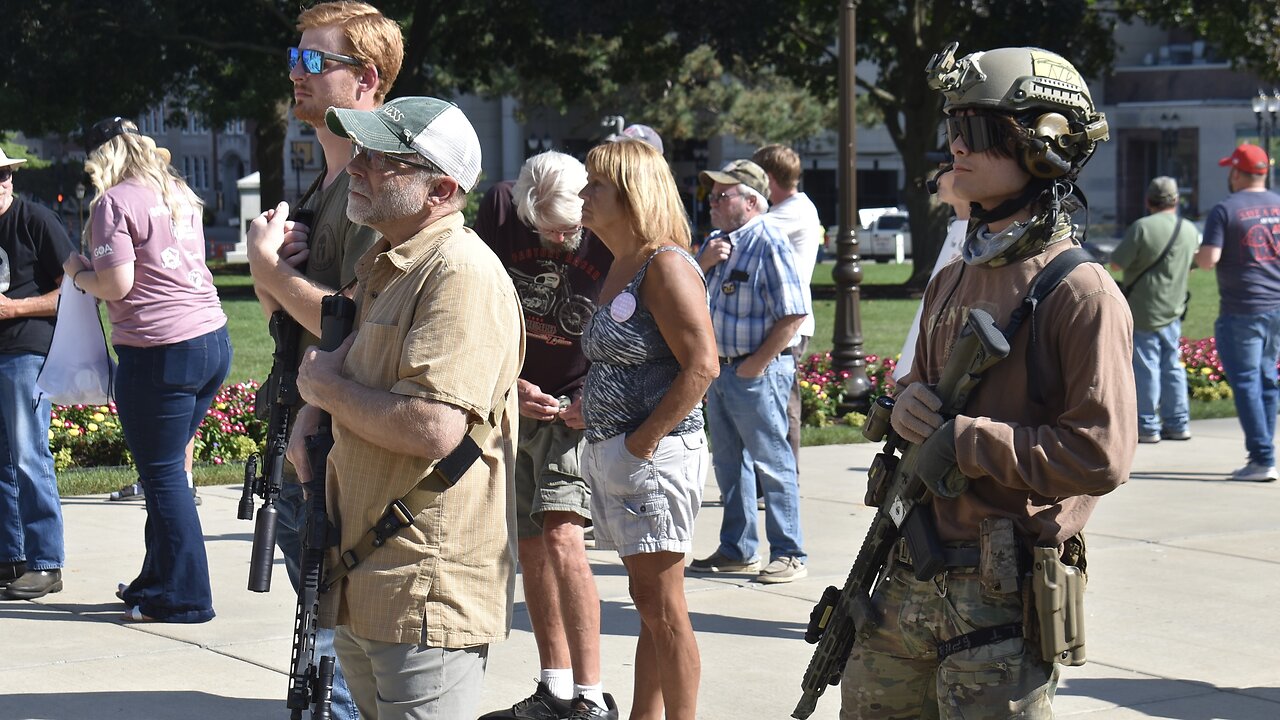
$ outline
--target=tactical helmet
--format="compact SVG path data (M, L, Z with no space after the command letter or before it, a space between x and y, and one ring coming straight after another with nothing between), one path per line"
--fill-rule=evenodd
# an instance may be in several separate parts
M1108 126L1104 114L1096 110L1085 82L1071 63L1059 55L1039 48L1019 47L975 52L956 60L954 55L959 43L953 42L930 60L926 68L929 85L944 94L944 111L948 113L969 108L1010 114L1028 132L1018 156L1024 168L1034 176L1042 178L1073 177L1092 155L1098 143L1109 139Z

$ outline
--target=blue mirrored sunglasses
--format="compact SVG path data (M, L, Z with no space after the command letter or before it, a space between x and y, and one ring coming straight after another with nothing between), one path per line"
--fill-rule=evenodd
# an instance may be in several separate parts
M288 65L290 72L296 67L300 58L307 73L312 74L321 74L324 69L324 60L329 60L353 66L359 67L363 64L354 57L312 49L302 49L292 46L288 51Z

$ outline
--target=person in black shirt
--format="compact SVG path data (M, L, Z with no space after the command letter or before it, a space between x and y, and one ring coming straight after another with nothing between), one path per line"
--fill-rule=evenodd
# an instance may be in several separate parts
M64 562L63 524L53 462L48 443L51 406L47 397L33 403L35 383L51 343L64 261L74 250L64 226L52 211L13 195L13 173L26 159L10 159L0 149L0 429L0 557L0 586L9 599L34 599L62 589L61 569Z

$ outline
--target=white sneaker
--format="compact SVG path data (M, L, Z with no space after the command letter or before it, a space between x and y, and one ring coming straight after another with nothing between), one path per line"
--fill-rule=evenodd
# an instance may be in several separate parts
M1268 482L1273 482L1280 478L1280 473L1275 465L1270 466L1249 462L1247 465L1234 471L1229 478L1235 481Z

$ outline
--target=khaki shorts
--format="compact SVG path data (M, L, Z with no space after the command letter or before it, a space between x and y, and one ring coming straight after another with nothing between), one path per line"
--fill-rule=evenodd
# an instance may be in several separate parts
M626 450L623 434L589 445L583 455L583 469L592 489L592 503L595 526L596 549L615 549L623 557L641 553L672 552L684 554L690 552L695 519L700 507L708 464L708 453L705 433L700 431L684 435L663 437L650 460L639 459Z
M573 429L560 422L550 422L521 417L515 467L515 484L517 531L519 538L535 537L542 534L542 512L557 511L575 513L590 522L592 518L589 486L582 476L581 459L586 442L583 431Z

